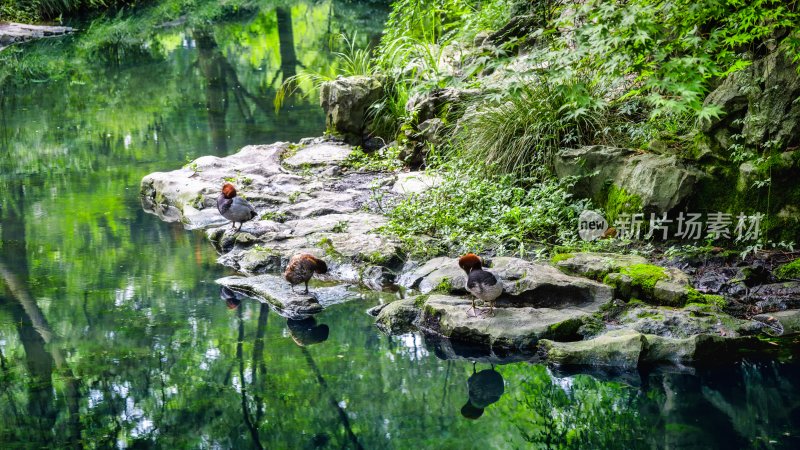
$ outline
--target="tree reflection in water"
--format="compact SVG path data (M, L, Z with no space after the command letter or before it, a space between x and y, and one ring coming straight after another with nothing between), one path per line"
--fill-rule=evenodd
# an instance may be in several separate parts
M246 144L297 140L324 130L324 116L314 101L299 95L277 116L271 102L277 85L301 67L319 70L330 66L329 35L344 31L372 40L380 33L362 30L383 17L372 9L379 1L297 1L216 17L187 17L185 28L147 29L144 37L122 48L97 33L110 24L99 24L68 40L39 42L26 47L26 53L63 72L61 79L21 86L7 81L0 86L0 373L0 448L50 448L54 447L269 448L523 448L800 447L796 437L800 424L798 368L782 364L748 365L696 373L655 372L647 374L560 374L539 365L517 362L477 371L468 359L430 347L420 334L392 337L381 335L364 311L380 299L374 292L327 309L313 320L297 322L269 321L269 307L222 291L212 281L226 273L202 233L189 233L178 224L165 224L141 211L138 197L139 181L148 172L176 168L203 154L225 155ZM465 420L459 413L466 402L482 412L479 420ZM216 9L220 1L203 4Z

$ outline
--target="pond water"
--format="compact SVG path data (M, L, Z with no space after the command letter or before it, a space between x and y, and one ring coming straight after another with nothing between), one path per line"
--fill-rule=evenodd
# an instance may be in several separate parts
M225 303L214 280L231 273L215 263L216 254L200 232L189 232L144 213L138 198L139 179L149 172L173 169L202 154L230 155L243 145L319 135L324 129L323 115L313 98L293 97L278 115L271 103L280 81L303 67L322 70L331 65L330 37L344 30L364 42L377 40L386 10L379 1L283 1L280 7L221 8L216 1L163 25L163 11L76 24L85 32L70 38L33 43L0 86L0 164L2 168L0 276L0 448L415 448L800 448L800 369L784 363L745 363L721 370L567 374L525 362L497 366L454 357L450 346L417 334L389 337L379 333L365 309L389 298L353 291L353 301L329 307L312 322L289 323L264 305L245 298L236 309Z

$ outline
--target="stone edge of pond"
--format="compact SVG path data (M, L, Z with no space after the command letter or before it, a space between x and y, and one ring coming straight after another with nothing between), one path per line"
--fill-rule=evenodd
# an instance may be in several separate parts
M354 148L333 138L307 138L296 144L280 142L269 145L250 145L227 157L204 156L175 171L151 173L143 178L141 192L144 210L168 222L180 222L188 229L202 229L220 254L218 262L246 275L222 278L216 282L235 291L268 303L287 318L304 318L352 295L344 286L318 288L307 296L291 292L288 283L276 275L295 253L308 252L329 262L329 271L324 280L365 286L378 291L399 286L419 295L374 309L379 328L393 334L417 329L432 336L444 337L450 343L444 354L460 358L465 344L473 358L488 354L495 361L532 354L555 365L585 365L630 368L648 364L697 364L705 358L728 355L753 346L766 320L740 320L702 304L686 305L706 298L692 291L690 277L678 269L655 266L642 257L612 254L582 253L564 256L554 263L499 257L486 261L504 284L505 292L493 317L470 317L465 314L471 302L464 294L465 275L454 258L440 257L417 264L401 260L399 244L374 232L386 219L370 203L377 188L389 199L430 188L436 181L420 183L426 173L353 172L345 164ZM260 217L245 224L239 232L232 231L216 211L216 197L223 181L235 182L241 194L255 205ZM640 273L651 274L654 269L664 271L650 285L638 278ZM608 310L620 310L609 318Z
M77 31L71 27L59 26L36 25L0 21L0 51L11 45L27 42L37 39L62 36Z

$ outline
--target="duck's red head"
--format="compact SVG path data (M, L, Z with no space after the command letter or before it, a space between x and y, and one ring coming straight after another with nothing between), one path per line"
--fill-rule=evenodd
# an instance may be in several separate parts
M472 253L469 253L459 258L459 265L465 272L469 273L473 270L482 268L482 263L480 257Z
M230 183L225 183L222 188L222 193L225 198L229 199L233 198L237 195L235 187Z
M240 300L233 298L228 298L230 299L226 299L226 305L228 309L233 310L237 309L241 303L241 300Z

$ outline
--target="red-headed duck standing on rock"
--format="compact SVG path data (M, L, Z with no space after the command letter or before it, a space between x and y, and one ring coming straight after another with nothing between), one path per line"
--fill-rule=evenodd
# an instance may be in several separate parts
M467 274L466 289L476 297L482 300L490 305L489 313L493 314L495 300L503 293L503 288L502 284L495 275L483 269L481 258L471 252L459 258L459 265ZM475 300L473 297L471 310L476 313Z
M290 260L288 265L284 273L284 277L291 285L293 293L295 285L305 283L305 294L308 294L308 283L314 273L323 274L327 272L327 266L325 262L309 254L299 254L293 256Z
M248 201L237 196L236 188L231 183L225 183L222 188L222 192L217 199L217 206L221 215L232 222L232 228L235 228L236 223L239 222L239 226L236 230L240 230L244 222L251 220L257 216L255 209Z

